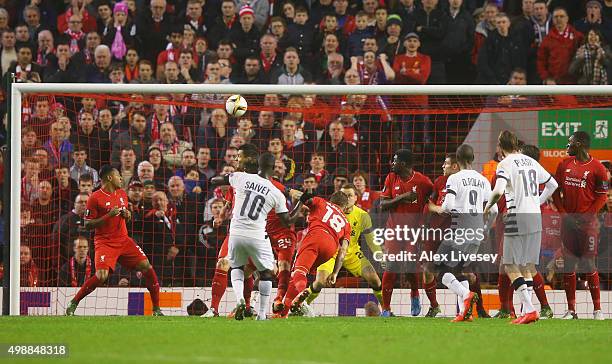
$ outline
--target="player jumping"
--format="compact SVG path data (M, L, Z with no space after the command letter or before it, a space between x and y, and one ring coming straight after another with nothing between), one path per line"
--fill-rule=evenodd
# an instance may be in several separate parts
M381 250L380 246L375 244L373 234L371 230L372 226L372 222L368 213L355 205L357 200L356 189L353 184L344 184L340 191L347 195L348 201L348 205L343 211L352 228L348 250L342 266L355 277L362 277L367 281L379 303L382 305L382 291L381 282L379 277L369 260L364 255L360 247L359 240L362 235L373 253ZM317 270L316 280L307 289L307 296L306 301L303 305L306 316L313 316L313 313L309 305L316 299L322 289L327 283L327 279L332 272L335 266L336 256L329 260L318 267Z
M87 210L85 218L85 229L95 229L94 243L95 247L95 263L96 271L95 275L87 279L75 296L70 302L66 310L66 316L72 316L81 300L106 281L110 271L114 270L117 262L127 269L140 271L144 276L147 288L150 293L153 309L153 316L163 316L159 306L159 293L160 287L156 273L143 251L128 235L126 224L131 218L131 213L128 208L128 196L122 188L122 178L120 174L115 168L106 165L101 168L99 173L102 183L102 187L91 195L87 203Z
M342 266L349 245L351 233L351 225L342 211L348 206L348 197L341 191L336 191L330 198L329 202L319 197L314 197L308 193L303 194L293 211L299 209L302 203L309 208L307 233L300 245L294 264L291 280L281 308L281 312L275 316L284 319L290 310L297 313L301 311L301 305L310 293L305 289L307 285L307 276L311 270L330 260L332 257L336 256L335 264L331 273L327 278L327 286L335 285L337 275Z
M236 320L243 320L246 306L243 292L245 275L244 268L250 259L259 273L259 289L260 297L257 315L257 320L266 320L272 287L273 273L275 263L271 245L265 229L267 215L273 208L279 219L285 226L289 226L293 220L289 217L285 196L269 180L273 173L275 159L273 155L269 153L262 154L257 163L257 154L246 149L243 153L245 170L250 173L256 171L259 163L259 174L240 172L236 172L228 176L214 177L210 182L214 184L229 184L234 188L236 210L233 214L230 226L229 251L229 259L232 270L231 275L232 286L237 302L234 316Z
M556 177L560 184L560 189L552 196L559 212L564 213L561 233L565 264L564 284L567 299L568 309L562 319L578 319L575 311L576 277L576 269L579 262L583 262L587 270L586 277L594 307L593 319L604 320L604 316L601 310L600 299L599 276L595 262L598 248L599 230L597 219L597 213L605 204L608 187L607 172L602 163L589 155L590 137L585 131L577 131L570 137L567 146L567 152L570 157L559 163L556 173Z
M533 287L533 277L536 273L535 265L539 263L542 227L540 205L550 197L558 185L554 178L537 162L530 157L520 153L517 136L506 130L499 133L498 144L503 160L498 164L496 172L497 180L486 207L484 211L485 217L490 213L492 208L505 192L508 213L505 222L503 253L503 260L504 268L511 281L512 286L519 296L524 307L525 315L512 321L515 324L527 324L539 320L539 315L533 306L529 287ZM545 184L544 190L540 195L539 190L539 184Z

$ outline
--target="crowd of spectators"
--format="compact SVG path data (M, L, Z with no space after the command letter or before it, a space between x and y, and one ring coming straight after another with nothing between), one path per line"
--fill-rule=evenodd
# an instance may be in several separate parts
M606 84L612 54L608 46L612 32L612 1L548 0L392 0L284 0L272 2L265 0L138 0L0 1L0 61L5 95L7 82L14 73L16 82L179 84L183 83L232 84L480 84L526 84ZM359 111L366 108L389 109L394 102L418 108L428 104L427 96L399 98L352 96L324 98L313 95L262 95L260 102L264 107L301 110L283 113L271 111L250 112L238 120L229 118L223 107L226 94L161 94L150 101L137 94L122 98L41 96L24 99L22 139L22 260L27 262L22 279L24 285L79 285L92 271L93 235L82 226L86 200L99 183L98 169L108 162L120 170L134 216L128 228L156 268L163 285L207 284L213 273L217 251L228 229L212 223L219 215L226 189L209 187L210 177L235 171L239 146L250 143L277 156L276 177L289 187L316 190L325 196L349 181L359 190L359 207L374 208L393 150L393 141L430 143L433 124L427 115L399 115L400 127L390 122L394 116L378 113L362 118ZM138 286L140 276L117 270L110 284ZM332 115L319 110L341 110Z

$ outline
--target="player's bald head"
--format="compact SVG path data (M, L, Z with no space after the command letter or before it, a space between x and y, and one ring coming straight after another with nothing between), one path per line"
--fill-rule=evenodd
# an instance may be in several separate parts
M458 147L458 148L456 152L456 157L458 162L463 165L470 164L473 162L474 158L474 151L472 147L467 144L463 144Z
M99 172L99 175L102 180L104 180L114 172L112 171L116 171L117 170L113 167L109 165L106 165L102 166Z
M403 162L407 167L411 167L413 164L413 154L411 150L407 149L400 149L394 154L396 155L399 162Z
M577 131L572 135L573 137L575 142L577 142L581 143L584 149L589 149L590 147L590 137L588 133L584 131Z
M262 154L259 157L259 166L260 170L265 171L273 171L275 163L276 158L271 153L267 152Z

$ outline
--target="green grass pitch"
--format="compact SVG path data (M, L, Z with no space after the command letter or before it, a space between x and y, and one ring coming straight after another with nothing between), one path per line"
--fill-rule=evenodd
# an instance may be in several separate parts
M74 363L140 363L144 364L165 363L189 363L306 364L335 363L533 363L591 364L612 362L612 320L602 321L585 320L573 321L548 320L525 326L510 325L507 320L483 319L468 323L452 323L447 319L405 318L293 318L263 322L248 320L240 322L224 318L206 319L195 317L0 317L0 343L8 344L27 343L64 343L69 345L69 358L60 359L24 358L9 362Z

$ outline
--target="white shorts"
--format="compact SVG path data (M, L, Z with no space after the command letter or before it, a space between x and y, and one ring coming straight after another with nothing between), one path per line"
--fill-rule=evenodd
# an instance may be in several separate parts
M272 248L269 239L262 240L249 237L245 237L234 234L230 234L228 245L228 257L232 268L237 268L246 265L250 257L258 271L269 270L274 270L275 262Z
M514 264L523 266L527 264L539 264L539 260L541 244L541 232L536 232L536 233L517 235L504 235L503 253L502 262L504 264Z

